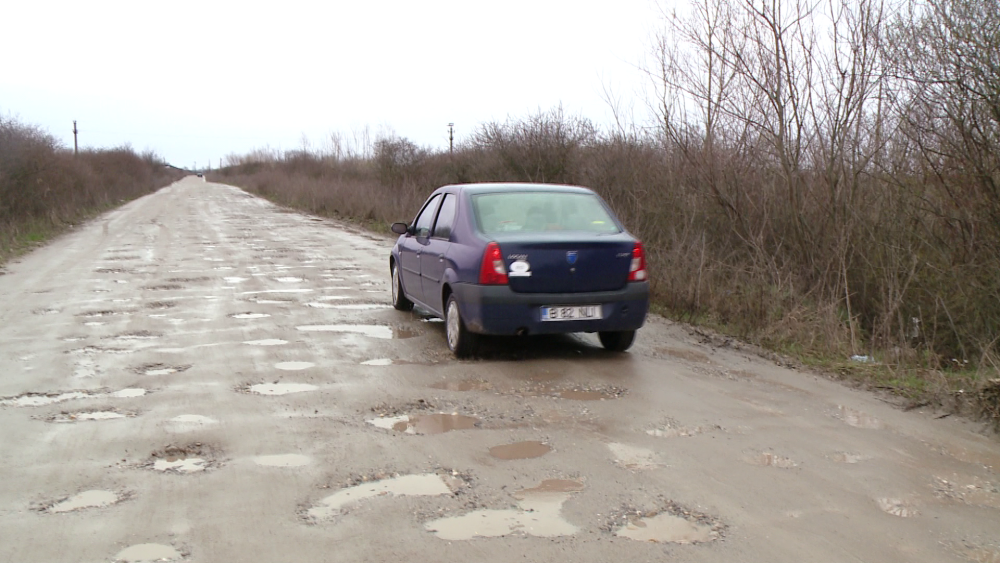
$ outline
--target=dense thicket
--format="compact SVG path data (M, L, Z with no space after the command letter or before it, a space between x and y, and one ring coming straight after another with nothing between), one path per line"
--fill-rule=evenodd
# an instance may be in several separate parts
M127 147L105 150L85 150L74 156L73 152L62 147L52 136L37 128L13 118L0 116L0 262L31 243L40 241L72 224L112 206L150 192L181 176L179 171L168 170L156 156L150 153L140 155Z
M995 374L1000 333L1000 6L996 0L893 4L877 0L837 0L821 4L781 0L700 0L686 17L668 17L648 70L657 87L652 123L619 123L609 131L558 110L483 125L451 154L427 151L392 135L352 152L339 141L329 153L259 153L230 158L227 179L285 203L382 224L409 218L431 189L449 182L516 180L581 184L598 190L648 246L656 297L675 317L714 324L767 346L815 357L877 356L886 363L913 368L981 369Z

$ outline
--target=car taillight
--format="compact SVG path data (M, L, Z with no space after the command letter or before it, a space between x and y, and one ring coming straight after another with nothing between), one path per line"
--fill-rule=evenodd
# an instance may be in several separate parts
M628 281L630 282L647 280L646 264L642 242L636 242L634 246L630 266Z
M495 242L490 242L487 246L483 256L479 277L479 284L488 285L506 285L508 281L507 273L499 245Z

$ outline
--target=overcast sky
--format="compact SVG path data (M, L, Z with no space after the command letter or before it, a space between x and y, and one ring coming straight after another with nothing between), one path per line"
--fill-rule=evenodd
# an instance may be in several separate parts
M5 3L0 41L0 113L40 126L71 148L73 119L78 120L81 146L106 147L128 143L138 150L150 149L178 166L217 166L220 158L266 146L282 150L302 147L304 136L312 148L326 148L331 132L391 131L424 147L447 150L447 123L454 122L459 142L483 122L521 117L562 104L567 113L584 115L601 125L612 121L604 90L609 88L644 115L642 66L660 24L660 7L669 0L512 0L485 3L473 0L355 1L195 1L145 2L14 0Z

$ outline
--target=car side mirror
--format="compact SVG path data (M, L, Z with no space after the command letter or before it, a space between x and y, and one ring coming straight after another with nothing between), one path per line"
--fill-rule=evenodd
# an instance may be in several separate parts
M392 232L400 235L409 234L409 226L405 223L400 222L396 222L391 225L391 230Z

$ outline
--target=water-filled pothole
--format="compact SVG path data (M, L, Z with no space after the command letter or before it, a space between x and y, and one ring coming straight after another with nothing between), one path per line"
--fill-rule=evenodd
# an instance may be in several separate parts
M160 472L185 473L192 473L205 471L220 466L217 460L217 453L214 449L199 442L183 446L169 445L163 449L152 453L150 461L146 462L144 466Z
M169 365L161 363L151 363L132 368L133 372L143 375L152 376L157 376L168 375L185 371L191 367L191 365Z
M243 313L238 313L229 315L229 317L236 319L257 319L270 317L272 315L265 313L260 313L247 312Z
M361 484L341 490L334 494L324 498L315 506L307 511L307 517L314 519L325 519L338 515L346 505L370 498L385 496L434 496L451 494L452 492L442 477L436 474L428 474L406 475Z
M75 399L82 399L99 396L100 392L88 391L70 391L59 393L27 393L12 397L0 398L0 406L32 407L43 406Z
M388 358L378 358L361 362L361 365L372 366L386 366L391 365L394 363L392 359Z
M312 362L302 361L288 361L286 362L280 362L273 366L277 369L285 371L298 371L307 369L315 366L316 364Z
M145 308L153 310L164 310L176 307L178 305L174 302L168 301L153 301L146 303Z
M516 395L528 397L549 397L568 400L585 401L597 401L618 399L628 392L625 388L615 386L601 387L576 387L567 389L549 385L541 385L533 384L525 390L515 392Z
M526 441L496 446L489 449L489 452L492 457L502 460L513 460L528 459L540 457L548 453L552 450L551 446L539 441Z
M102 490L88 490L66 498L52 504L43 510L49 513L62 513L69 512L91 508L100 508L110 506L124 500L122 496L112 491Z
M264 383L251 385L247 389L249 392L262 395L284 395L294 393L313 391L319 388L315 385L302 383Z
M152 340L160 338L163 335L144 330L136 331L127 332L105 338L108 339L125 342L130 341Z
M712 542L723 536L726 527L719 519L668 500L663 507L653 511L642 510L626 507L610 512L608 522L601 529L614 535L639 541L659 543L694 544Z
M435 414L403 415L392 417L383 417L369 420L368 422L378 427L411 434L438 434L456 430L473 429L479 422L479 418L453 413L449 414L443 413Z
M549 537L570 536L578 532L579 528L565 520L561 513L563 504L576 492L583 489L582 482L567 480L546 480L536 487L522 490L514 495L519 508L494 510L486 509L473 511L462 515L437 519L426 523L425 529L435 534L438 538L452 541L469 540L479 537L500 537L518 533L538 537Z
M46 421L60 423L71 423L89 421L101 421L127 418L137 416L132 412L128 412L124 413L113 410L94 410L90 411L64 412L46 418Z
M397 327L381 325L367 325L339 324L337 325L305 325L296 327L297 330L307 332L333 332L355 334L382 339L404 339L418 336L420 332L409 329Z
M853 427L868 429L880 429L884 426L878 418L842 405L838 405L837 410L833 415Z

